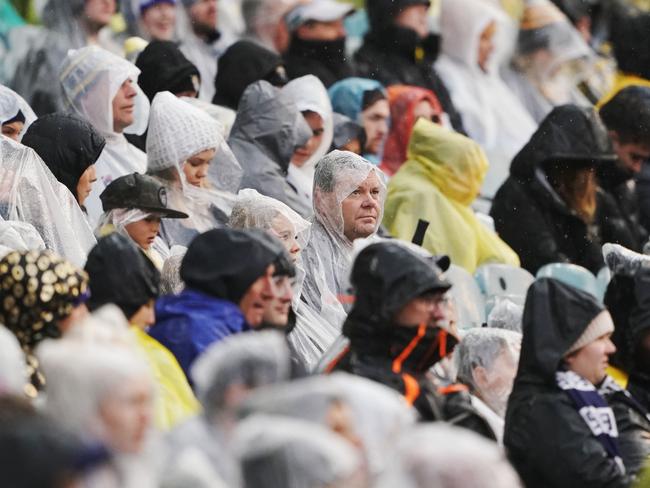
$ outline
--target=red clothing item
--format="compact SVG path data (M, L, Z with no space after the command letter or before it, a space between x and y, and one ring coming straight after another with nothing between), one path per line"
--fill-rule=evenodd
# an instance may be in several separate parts
M416 121L414 111L419 103L426 100L430 103L434 110L434 122L440 122L436 118L440 118L444 112L438 99L432 91L419 87L404 85L394 85L387 88L390 107L392 125L384 147L383 157L380 167L387 175L391 176L396 173L407 157L407 149L413 127Z

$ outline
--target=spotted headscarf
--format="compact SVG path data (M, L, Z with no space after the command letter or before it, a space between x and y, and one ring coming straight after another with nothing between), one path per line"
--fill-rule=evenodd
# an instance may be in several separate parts
M73 309L88 299L88 278L86 273L51 251L16 251L8 254L0 260L0 321L14 333L26 354L32 381L37 388L44 384L42 376L38 370L38 364L32 353L34 348L45 338L58 338L62 334L56 322L69 316Z

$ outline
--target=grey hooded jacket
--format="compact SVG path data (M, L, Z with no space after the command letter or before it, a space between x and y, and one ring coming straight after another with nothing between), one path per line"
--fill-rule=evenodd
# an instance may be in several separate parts
M295 149L305 144L311 136L311 130L294 103L286 94L265 81L258 81L248 86L240 101L237 116L231 131L228 143L244 171L241 188L252 188L265 195L283 202L302 215L309 216L312 212L302 201L286 179L288 168Z

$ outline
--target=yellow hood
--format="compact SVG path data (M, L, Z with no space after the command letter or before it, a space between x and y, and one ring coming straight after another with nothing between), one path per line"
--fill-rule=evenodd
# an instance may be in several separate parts
M485 153L477 143L462 135L451 131L423 118L416 122L413 130L408 148L407 161L421 165L432 183L448 198L468 207L478 195L489 166Z

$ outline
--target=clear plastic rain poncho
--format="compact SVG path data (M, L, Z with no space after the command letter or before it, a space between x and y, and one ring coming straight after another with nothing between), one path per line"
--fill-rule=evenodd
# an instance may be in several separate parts
M24 125L19 135L19 141L22 137L31 124L37 117L27 102L17 93L6 86L0 85L0 125L1 125L14 118L21 112L25 119Z
M505 297L496 297L496 302L489 314L487 318L487 324L489 328L494 328L507 330L521 333L522 331L523 305L516 303Z
M314 179L314 215L310 241L303 255L306 273L302 296L303 302L332 326L340 329L345 314L338 297L347 296L349 287L349 274L352 263L353 243L345 236L342 203L348 197L374 172L378 179L381 189L378 199L380 207L375 233L383 217L383 210L386 193L385 177L378 168L360 156L346 151L333 151L320 160L316 168Z
M323 425L335 431L350 430L345 434L361 442L371 474L377 474L385 467L390 449L402 431L414 425L417 418L415 411L408 405L400 394L376 382L357 376L344 373L337 373L327 376L316 376L260 390L249 397L242 407L242 414L268 414L296 418ZM333 416L333 410L343 414L343 419Z
M485 29L494 22L497 32L508 24L505 14L484 0L443 0L441 6L441 18L442 54L436 63L436 69L448 88L454 105L462 117L464 126L469 136L481 145L488 155L490 166L482 187L482 196L492 198L509 173L511 160L530 138L536 129L536 124L519 99L514 96L501 78L498 71L498 55L491 56L484 72L478 64L480 39ZM503 50L496 41L504 39L494 34L495 51Z
M0 218L7 221L21 221L32 225L40 235L46 247L79 266L84 266L87 254L96 243L95 239L84 215L75 198L65 186L57 181L45 164L32 149L21 145L5 137L0 137ZM36 241L30 238L30 245Z
M510 69L504 70L504 77L510 88L522 102L537 123L541 122L555 106L570 103L582 105L590 105L586 97L580 92L578 85L594 76L592 68L595 60L593 52L565 15L549 0L532 0L527 3Z
M210 419L218 419L222 412L238 405L228 405L229 399L228 391L232 386L252 389L289 380L291 373L291 364L288 347L284 337L279 331L270 331L248 332L229 336L207 349L196 361L191 370L191 374L197 395L204 408L205 415Z
M40 235L33 225L26 222L18 221L6 221L0 215L0 258L12 251L42 250L46 249L45 243Z
M239 103L237 116L228 141L244 170L244 176L242 180L242 188L253 188L266 195L284 202L303 216L310 216L310 208L291 186L286 179L290 161L296 149L308 142L313 133L303 116L287 93L273 86L267 81L261 80L249 85L244 92Z
M470 391L502 418L505 417L507 402L511 392L519 358L522 337L520 333L501 329L483 328L476 328L468 331L454 350L454 360L456 365L458 381L470 387ZM482 386L476 381L475 370L479 367L483 369L486 376L485 381L490 386Z
M296 317L296 323L288 338L290 344L301 363L311 370L322 354L332 343L340 333L339 329L330 325L301 301L301 292L306 275L302 255L309 239L311 224L282 202L262 195L251 189L245 189L240 191L230 219L230 226L234 228L258 228L266 231L280 239L295 264L297 272L295 281L292 307Z
M57 340L49 340L42 343L37 350L37 355L41 362L43 372L47 380L47 390L45 411L81 439L87 440L102 441L107 438L109 426L104 424L100 414L101 405L110 395L119 395L120 388L126 380L135 377L143 377L151 380L149 369L145 361L129 346L111 341L105 345L94 339L65 338ZM151 387L153 392L153 381Z
M234 439L234 448L241 462L246 488L350 488L363 485L357 485L354 480L362 469L361 457L352 445L348 443L340 436L321 426L302 421L279 417L259 415L251 417L240 423Z
M439 422L420 426L405 433L392 454L394 463L376 486L380 488L455 488L478 487L521 488L522 484L500 448L494 443L469 430Z
M333 111L327 90L321 81L314 75L306 75L289 82L282 90L292 98L300 112L310 111L316 113L322 118L324 131L321 142L312 156L300 167L293 164L289 165L287 179L305 201L306 205L311 206L312 200L313 180L316 163L329 151L333 137Z
M161 273L160 296L178 294L183 290L185 286L180 274L180 268L184 257L187 251L187 248L183 246L173 246L170 250L170 254L165 261Z
M148 174L158 177L169 189L170 206L189 214L190 218L172 222L164 221L161 234L168 246L179 245L187 246L194 236L216 227L222 227L227 223L242 176L242 169L222 136L220 124L205 112L183 101L168 92L159 92L154 98L151 108L150 124L147 139ZM189 158L206 150L215 150L201 187L190 184L187 180L183 168Z
M236 111L229 108L213 104L197 98L185 97L180 97L180 99L204 111L214 119L221 124L222 128L221 133L226 140L229 136L236 117Z
M25 355L15 335L3 325L0 325L0 397L6 394L20 396L24 394L24 390L29 381L27 376L26 361Z
M85 203L91 223L96 224L102 212L102 205L99 196L107 185L116 178L136 172L143 174L146 170L146 155L127 141L123 134L114 132L112 101L125 81L130 80L137 94L134 98L134 123L123 131L130 134L142 134L146 130L149 116L149 100L136 83L140 71L135 65L105 50L95 46L90 46L77 50L71 50L64 62L60 74L60 79L64 90L67 108L74 111L93 125L106 138L106 145L95 165L97 180L93 185L92 190Z

